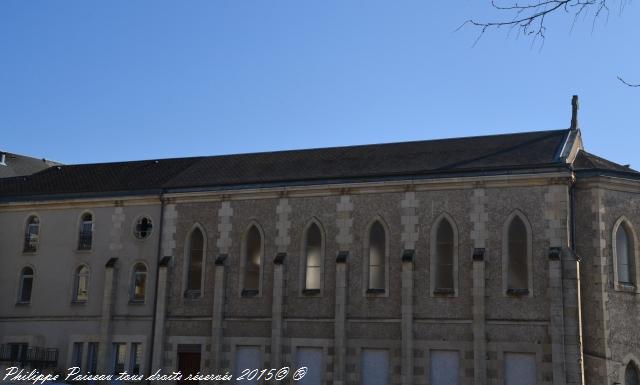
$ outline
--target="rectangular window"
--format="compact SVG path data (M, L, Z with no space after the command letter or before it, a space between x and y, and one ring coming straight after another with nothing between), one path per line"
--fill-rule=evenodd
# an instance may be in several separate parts
M87 357L86 367L88 372L94 374L96 373L97 369L98 342L89 342L88 344Z
M430 353L430 385L459 385L459 351L433 350Z
M297 381L297 384L302 385L323 385L323 377L324 371L322 366L323 348L304 348L302 347L297 349L296 354L296 368L305 367L309 368L306 374L301 380Z
M389 355L387 350L381 349L362 349L362 366L361 364L362 371L361 376L363 385L388 385L389 381Z
M112 363L113 361L112 369L113 367L113 373L117 374L121 373L125 371L126 343L113 343L113 358Z
M235 363L235 368L236 378L241 375L244 369L254 370L255 369L262 370L263 366L264 366L261 359L261 350L259 346L239 346L236 348ZM256 384L255 379L251 380L246 378L246 375L243 380L235 382L238 384Z
M536 369L535 354L527 353L504 353L504 359L505 385L535 385L537 382Z
M130 362L130 374L140 374L140 365L142 357L141 358L142 353L141 344L139 343L131 343Z
M72 366L79 367L82 371L82 363L83 347L84 343L82 342L76 342L73 344L72 353L72 363L71 361Z

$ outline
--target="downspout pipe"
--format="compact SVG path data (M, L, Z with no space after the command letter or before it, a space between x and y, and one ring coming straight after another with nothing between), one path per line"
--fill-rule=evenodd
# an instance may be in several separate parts
M157 296L159 281L160 261L162 257L162 240L164 216L165 204L165 200L163 196L163 192L161 192L159 196L161 206L160 207L160 217L158 233L157 254L157 259L155 275L155 281L152 319L150 345L148 350L151 354L148 354L148 375L155 369L151 367L153 362L154 340L156 320L156 314L158 303L158 294Z

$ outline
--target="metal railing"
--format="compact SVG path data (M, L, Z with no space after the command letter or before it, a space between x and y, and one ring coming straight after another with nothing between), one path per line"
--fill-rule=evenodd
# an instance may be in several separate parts
M58 348L49 348L31 347L24 349L17 349L10 345L0 346L0 361L13 362L23 365L27 364L36 365L56 365L58 360Z
M78 241L78 250L90 250L92 247L92 233L90 232L85 232L81 231L79 234Z

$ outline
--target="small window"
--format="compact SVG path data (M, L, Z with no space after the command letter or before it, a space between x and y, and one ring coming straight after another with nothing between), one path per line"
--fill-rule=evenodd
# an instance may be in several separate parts
M262 240L260 232L256 226L252 225L248 231L246 237L244 267L244 280L243 295L258 295L260 288L261 263L262 253Z
M136 238L140 239L144 239L148 238L151 234L153 226L151 219L145 216L143 216L136 221L134 233Z
M20 288L18 296L18 303L28 303L31 301L32 293L32 289L34 278L34 270L30 267L24 267L21 272L20 281Z
M143 302L145 299L146 288L147 274L147 269L145 265L141 263L139 263L134 266L132 284L131 302Z
M89 286L89 276L90 274L89 269L85 264L77 268L75 276L74 295L74 302L85 302L88 300Z
M439 294L454 294L454 231L450 223L447 219L442 219L439 223L437 228L435 244L435 257L434 285L434 293Z
M514 294L528 294L529 290L528 239L527 228L520 216L516 215L512 219L508 229L507 252L508 264L507 277L507 292Z
M305 290L312 290L319 291L321 287L322 271L322 236L320 228L316 223L312 223L307 230L306 234L305 255L306 268L305 271Z
M98 346L98 342L89 342L87 352L87 360L86 364L87 372L91 374L95 374L97 370L97 364Z
M140 366L142 358L142 351L140 343L131 343L130 362L130 373L136 375L140 374Z
M118 374L125 371L126 343L113 343L112 369L114 374Z
M369 269L368 284L369 291L380 291L384 292L386 285L385 286L386 263L386 234L383 226L378 220L372 224L369 233L368 268Z
M187 291L192 293L199 294L201 290L202 280L203 255L204 253L204 236L202 232L199 228L195 228L191 233L189 240L189 247L188 251L189 261L187 281Z
M636 366L633 362L629 362L625 370L625 385L640 385L638 370Z
M27 221L25 231L25 235L23 251L26 252L36 252L38 247L40 222L38 216L30 216Z
M79 367L82 371L82 359L84 342L75 342L73 343L72 356L72 366Z
M91 250L92 246L93 224L93 219L91 213L86 213L82 215L81 220L79 231L78 244L78 250Z
M626 223L622 222L618 227L616 234L616 250L618 281L620 284L631 285L635 285L635 259L633 243L628 230Z

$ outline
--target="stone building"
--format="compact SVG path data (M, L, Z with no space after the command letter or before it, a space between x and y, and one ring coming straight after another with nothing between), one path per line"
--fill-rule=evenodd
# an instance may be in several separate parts
M640 336L636 326L640 312L640 268L637 229L640 224L640 173L584 151L575 102L570 129L439 140L222 156L60 166L26 177L0 179L0 359L0 366L19 364L36 367L82 367L83 372L153 373L157 370L241 374L242 369L267 369L309 367L305 384L639 384Z

